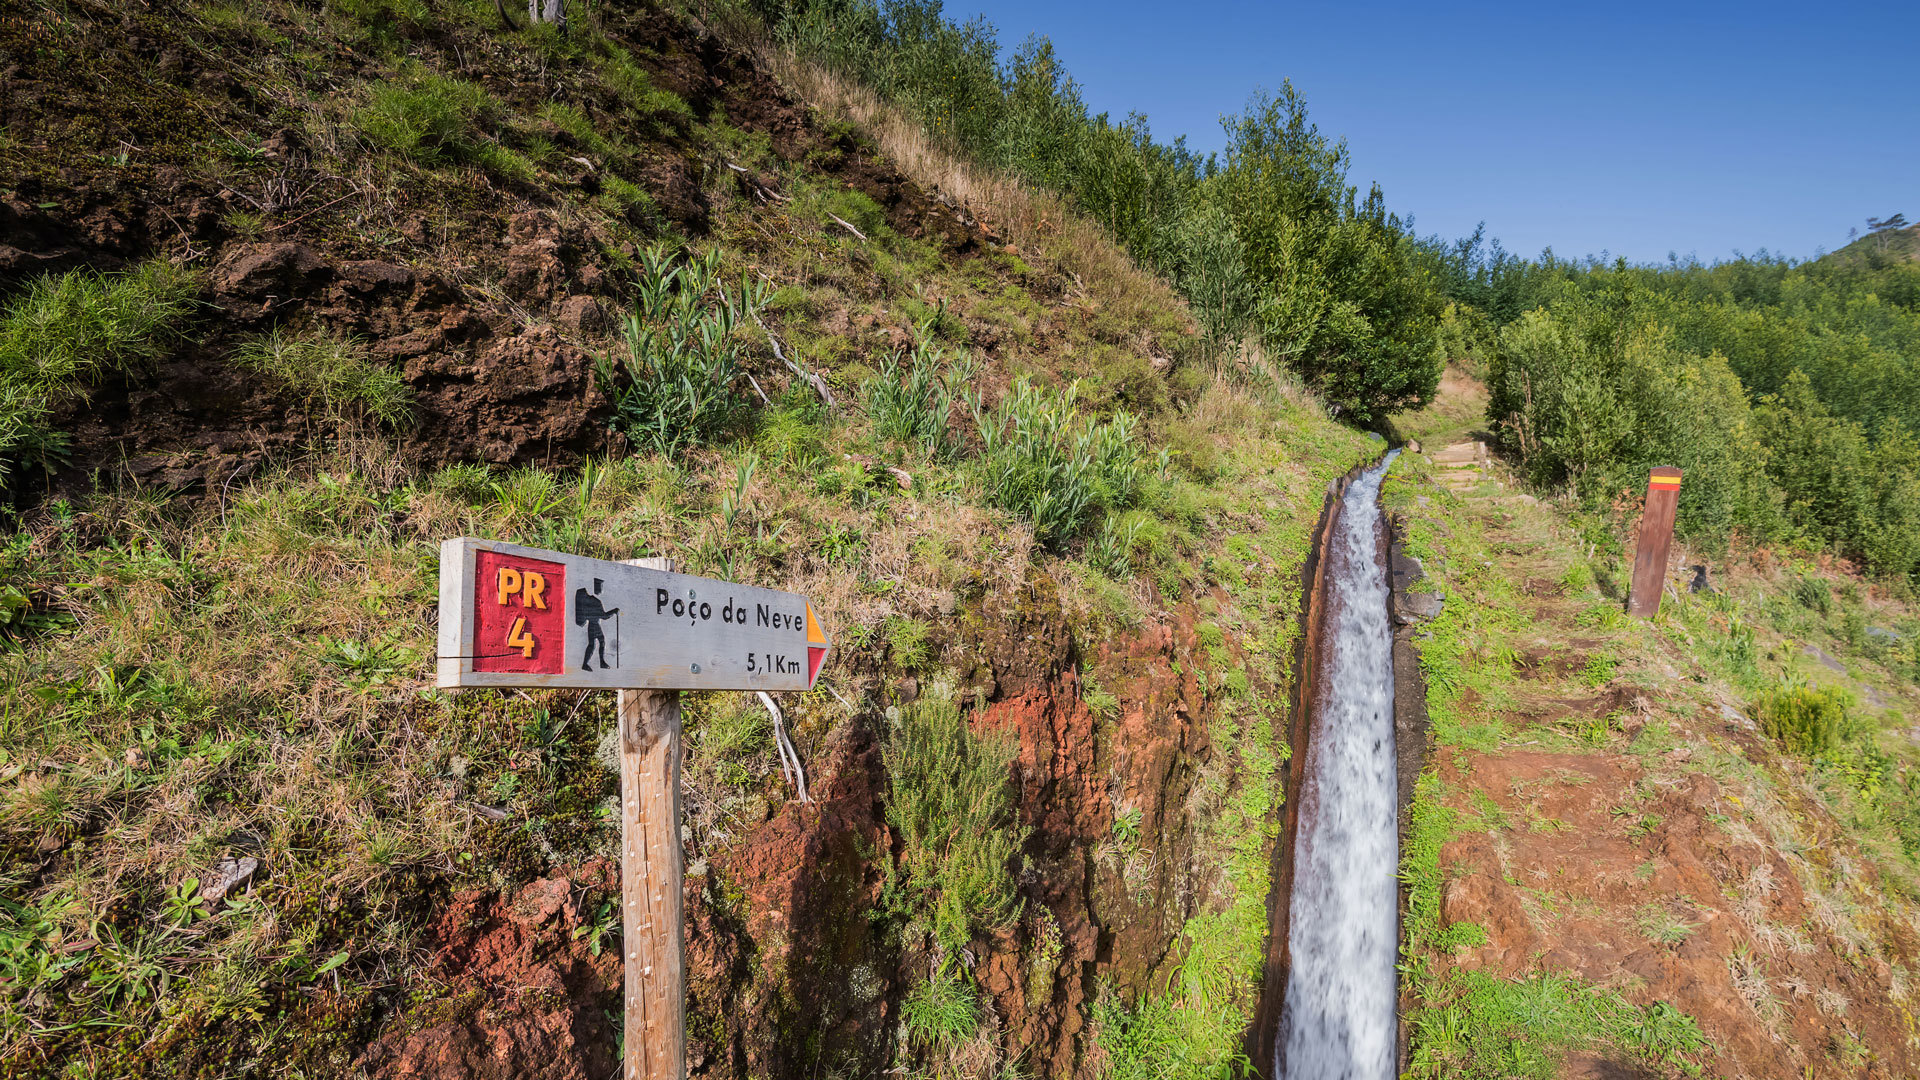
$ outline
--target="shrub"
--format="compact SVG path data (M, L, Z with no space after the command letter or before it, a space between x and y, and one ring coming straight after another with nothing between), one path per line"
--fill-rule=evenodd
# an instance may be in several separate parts
M280 379L333 423L359 419L390 427L403 423L412 416L413 392L401 374L371 361L364 344L319 333L295 336L277 329L241 345L232 356L233 362L244 368Z
M903 839L901 861L911 889L929 905L935 939L951 954L966 945L975 929L1004 926L1017 915L1017 891L1010 864L1024 840L1026 830L1016 825L1009 770L1016 750L1012 737L1004 734L974 735L954 702L924 698L906 708L883 749L890 785L887 818Z
M1443 363L1433 347L1442 301L1431 280L1420 270L1417 247L1396 216L1389 215L1377 185L1361 203L1346 180L1349 157L1344 143L1330 143L1307 120L1304 102L1287 83L1278 95L1255 96L1244 115L1228 119L1226 162L1217 182L1245 245L1248 268L1264 287L1257 318L1264 344L1315 387L1332 409L1362 421L1427 404L1438 384Z
M1056 394L1035 387L1022 377L991 414L982 409L977 399L971 402L982 446L982 461L988 497L993 504L1030 519L1039 542L1056 548L1079 533L1098 511L1124 509L1136 500L1143 471L1135 442L1138 420L1123 411L1104 424L1082 419L1073 404L1078 384Z
M1672 331L1637 314L1628 298L1567 295L1505 327L1491 365L1488 419L1537 484L1567 483L1591 504L1605 506L1622 494L1643 491L1650 467L1670 464L1686 471L1676 518L1681 533L1723 537L1736 530L1761 539L1778 536L1782 527L1778 497L1766 474L1745 390L1721 355L1691 355L1677 345Z
M898 351L884 360L880 373L863 386L864 404L878 437L910 445L929 458L946 451L948 422L957 387L965 387L972 379L973 365L964 359L942 372L943 352L924 337L912 351L910 366L904 364Z
M1817 688L1795 682L1787 682L1761 696L1754 704L1754 712L1763 732L1794 754L1811 757L1836 750L1843 742L1863 734L1864 724L1856 714L1857 704L1851 692L1839 687Z
M1801 577L1794 582L1792 592L1796 601L1801 605L1824 616L1831 613L1833 605L1831 590L1825 580L1813 577Z
M712 439L731 422L740 404L736 391L741 347L732 337L736 326L755 317L766 301L766 289L743 276L737 287L730 288L720 280L718 250L675 266L664 246L656 245L643 252L638 305L622 322L626 354L617 362L603 356L599 370L604 386L619 383L618 370L623 367L627 378L614 392L614 425L634 441L668 456Z

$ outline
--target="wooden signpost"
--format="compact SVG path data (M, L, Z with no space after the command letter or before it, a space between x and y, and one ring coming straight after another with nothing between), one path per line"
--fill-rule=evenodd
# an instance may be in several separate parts
M815 613L802 595L674 573L672 559L608 562L492 541L459 538L443 542L441 556L438 684L442 687L574 687L619 690L625 1044L622 1076L629 1080L678 1078L684 1076L684 950L679 781L681 763L679 690L810 690L831 647Z
M1650 618L1657 614L1661 600L1676 513L1678 492L1681 484L1682 470L1672 467L1657 467L1652 469L1637 541L1627 611L1632 616Z

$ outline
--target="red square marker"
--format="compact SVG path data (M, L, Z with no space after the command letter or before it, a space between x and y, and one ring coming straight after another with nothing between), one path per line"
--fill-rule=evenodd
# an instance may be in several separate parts
M481 672L560 674L565 661L565 566L559 563L482 550L477 552L474 581L476 613L473 644L473 671Z

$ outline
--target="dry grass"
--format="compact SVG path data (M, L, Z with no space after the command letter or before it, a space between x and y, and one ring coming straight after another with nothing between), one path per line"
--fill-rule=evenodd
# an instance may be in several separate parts
M1103 307L1131 322L1150 323L1159 312L1178 310L1186 322L1186 334L1195 332L1183 302L1164 280L1138 267L1099 225L1071 213L1057 195L960 159L928 137L924 127L868 89L821 66L769 44L760 45L761 59L789 91L833 119L852 122L873 138L890 161L925 188L954 202L1025 254L1044 253Z

